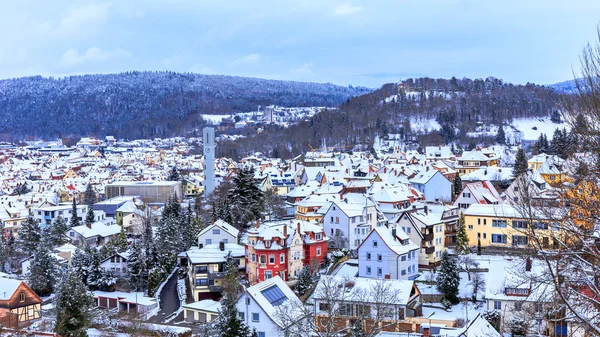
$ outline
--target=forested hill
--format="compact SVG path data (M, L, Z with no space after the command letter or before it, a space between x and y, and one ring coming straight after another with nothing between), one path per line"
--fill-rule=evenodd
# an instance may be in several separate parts
M372 91L362 87L346 87L329 84L271 80L230 76L167 72L128 72L119 74L74 76L57 79L38 76L4 80L0 80L0 135L18 138L29 136L44 138L93 135L98 136L112 135L122 138L144 138L180 135L203 125L199 114L221 114L256 110L258 105L303 106L327 106L334 107L352 97Z
M464 144L483 141L468 138L467 133L474 130L478 125L503 124L509 123L515 118L549 116L558 109L559 102L565 95L550 88L533 84L514 85L495 78L479 79L443 79L419 78L403 80L401 91L397 84L386 84L376 91L351 99L341 105L339 109L320 112L306 122L302 122L287 129L268 127L262 133L234 142L223 142L220 146L220 155L236 157L256 151L283 157L291 157L310 150L310 145L317 148L325 141L328 147L335 147L339 149L349 149L358 144L372 146L375 134L384 135L391 133L410 135L411 139L416 138L421 146L430 144L435 145L454 141ZM434 129L434 121L440 130L428 132Z

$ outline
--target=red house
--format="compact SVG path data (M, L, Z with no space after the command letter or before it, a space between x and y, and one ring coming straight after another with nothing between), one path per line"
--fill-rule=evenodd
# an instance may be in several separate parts
M278 275L284 280L289 280L297 276L305 265L310 266L313 271L319 268L324 262L327 252L327 246L328 240L322 228L317 224L305 221L294 220L292 221L281 221L262 223L248 230L245 245L247 278L251 284L255 284Z

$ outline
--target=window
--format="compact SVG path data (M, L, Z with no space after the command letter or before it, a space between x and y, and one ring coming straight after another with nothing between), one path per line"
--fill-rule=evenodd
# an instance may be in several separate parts
M486 225L487 223L487 219L483 219L483 225Z
M212 230L212 234L217 235L221 234L220 233L220 229L216 228Z
M382 276L382 268L377 268L377 274L378 276Z
M356 223L356 218L358 217L352 217L351 220L352 218L352 223Z
M382 261L382 255L381 254L377 254L377 261L380 262Z
M274 264L275 262L275 256L274 254L270 254L269 257L269 264Z
M329 309L329 304L327 303L319 303L319 310L322 311L328 311Z
M23 293L20 293L19 297L19 301L21 302L25 302L25 293L21 292Z
M212 239L206 239L206 243L207 245L212 244Z
M494 309L496 310L500 310L502 309L501 305L501 301L494 301Z
M252 313L252 322L259 322L260 317L259 314L260 313Z
M250 298L246 298L246 305L250 305Z
M505 228L507 227L507 221L505 220L498 220L494 219L493 221L492 219L492 227Z
M512 227L515 228L522 229L526 229L527 227L527 223L526 221L514 220L512 222Z
M512 239L513 246L523 246L528 244L528 236L514 235L513 234Z
M538 313L542 313L543 311L543 303L537 303L536 306L536 310Z
M315 233L315 239L318 240L322 240L322 235L321 233L317 233L316 235Z
M401 270L401 275L404 275L402 276L406 275L406 270L402 269L404 270Z
M359 221L362 222L364 221L364 216L360 215L362 216L359 216Z
M333 223L334 222L334 218L332 215L330 218L330 223Z
M486 233L483 233L483 238L486 239Z
M472 197L471 196L471 193L463 192L463 197L468 198Z
M266 255L260 255L260 259L259 257L260 261L259 260L260 264L266 264Z
M471 230L473 229L473 225L468 225L468 229Z
M371 254L372 253L368 252L366 254L366 260L371 260Z
M335 223L338 224L339 224L339 217L335 217Z
M74 237L75 235L75 233L71 231L70 234L69 232L70 237Z
M406 261L406 255L402 255L401 257L401 261Z
M410 226L406 228L406 232L407 234L411 234L411 227Z
M477 220L477 224L480 225L481 224L481 220L479 217Z
M534 222L533 224L535 229L542 229L547 230L548 228L548 223L544 222Z
M506 244L507 242L507 235L499 234L492 234L492 243L497 243Z
M368 266L366 268L366 274L369 275L371 274L371 268L372 267Z
M203 274L207 273L207 266L203 265L201 266L196 266L196 273L199 274Z
M378 244L377 240L373 240L373 247L378 247Z
M550 180L554 181L556 178L554 175L550 175Z
M317 256L321 256L321 247L317 247L316 250L316 254Z
M241 321L245 320L245 313L243 312L238 312L238 317L239 315L240 320L243 320Z
M257 336L260 337L265 337L266 336L265 332L257 332Z
M284 263L285 261L285 254L281 253L283 254L280 254L280 263Z
M208 284L208 280L203 278L198 278L200 279L196 279L195 285L198 286L207 286Z
M273 277L272 275L272 271L266 270L264 273L264 278L265 280L269 279Z

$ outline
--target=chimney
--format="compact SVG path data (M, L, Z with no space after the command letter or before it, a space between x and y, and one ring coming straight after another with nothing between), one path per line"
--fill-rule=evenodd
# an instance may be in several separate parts
M301 228L300 222L297 222L297 224L296 229L298 234L301 234L300 226Z
M384 174L387 173L387 167L384 167Z
M280 177L284 176L283 175L283 171L278 172L280 173Z
M202 243L198 243L200 244L198 245L201 250L203 248L203 244Z
M395 241L397 236L396 228L394 228L396 227L392 228L392 235Z
M428 214L428 207L426 204L424 207L424 213L427 214Z
M344 200L344 195L342 192L340 195L340 201Z
M287 238L288 237L287 230L288 227L287 224L284 224L283 229L283 234L284 238Z
M429 171L429 166L426 166L426 172Z
M86 228L87 226L90 230L92 228L92 224L90 223L86 223Z
M257 229L260 227L260 222L257 220L256 219L255 226Z
M219 242L219 247L220 251L224 251L225 249L225 243L222 241Z

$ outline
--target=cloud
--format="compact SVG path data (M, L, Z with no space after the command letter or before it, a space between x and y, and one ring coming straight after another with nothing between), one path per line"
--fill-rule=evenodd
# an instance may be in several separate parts
M103 24L108 20L109 14L109 10L111 5L107 3L101 4L92 4L85 6L72 8L70 12L62 17L60 22L58 31L61 33L71 35L85 33L92 27Z
M74 67L82 65L104 62L108 60L120 60L132 58L132 55L129 51L118 48L110 50L103 50L96 47L86 49L85 53L81 54L75 49L68 49L61 57L60 64L65 67Z
M261 59L261 55L257 53L253 53L236 59L231 62L228 66L229 68L233 68L243 66L255 66L259 63Z
M314 77L314 73L312 69L314 65L312 62L307 62L300 66L301 67L291 68L290 73L291 77L295 79L300 80L310 79Z
M348 15L356 13L362 10L361 6L357 6L347 3L346 4L342 4L335 7L333 13L336 15Z

